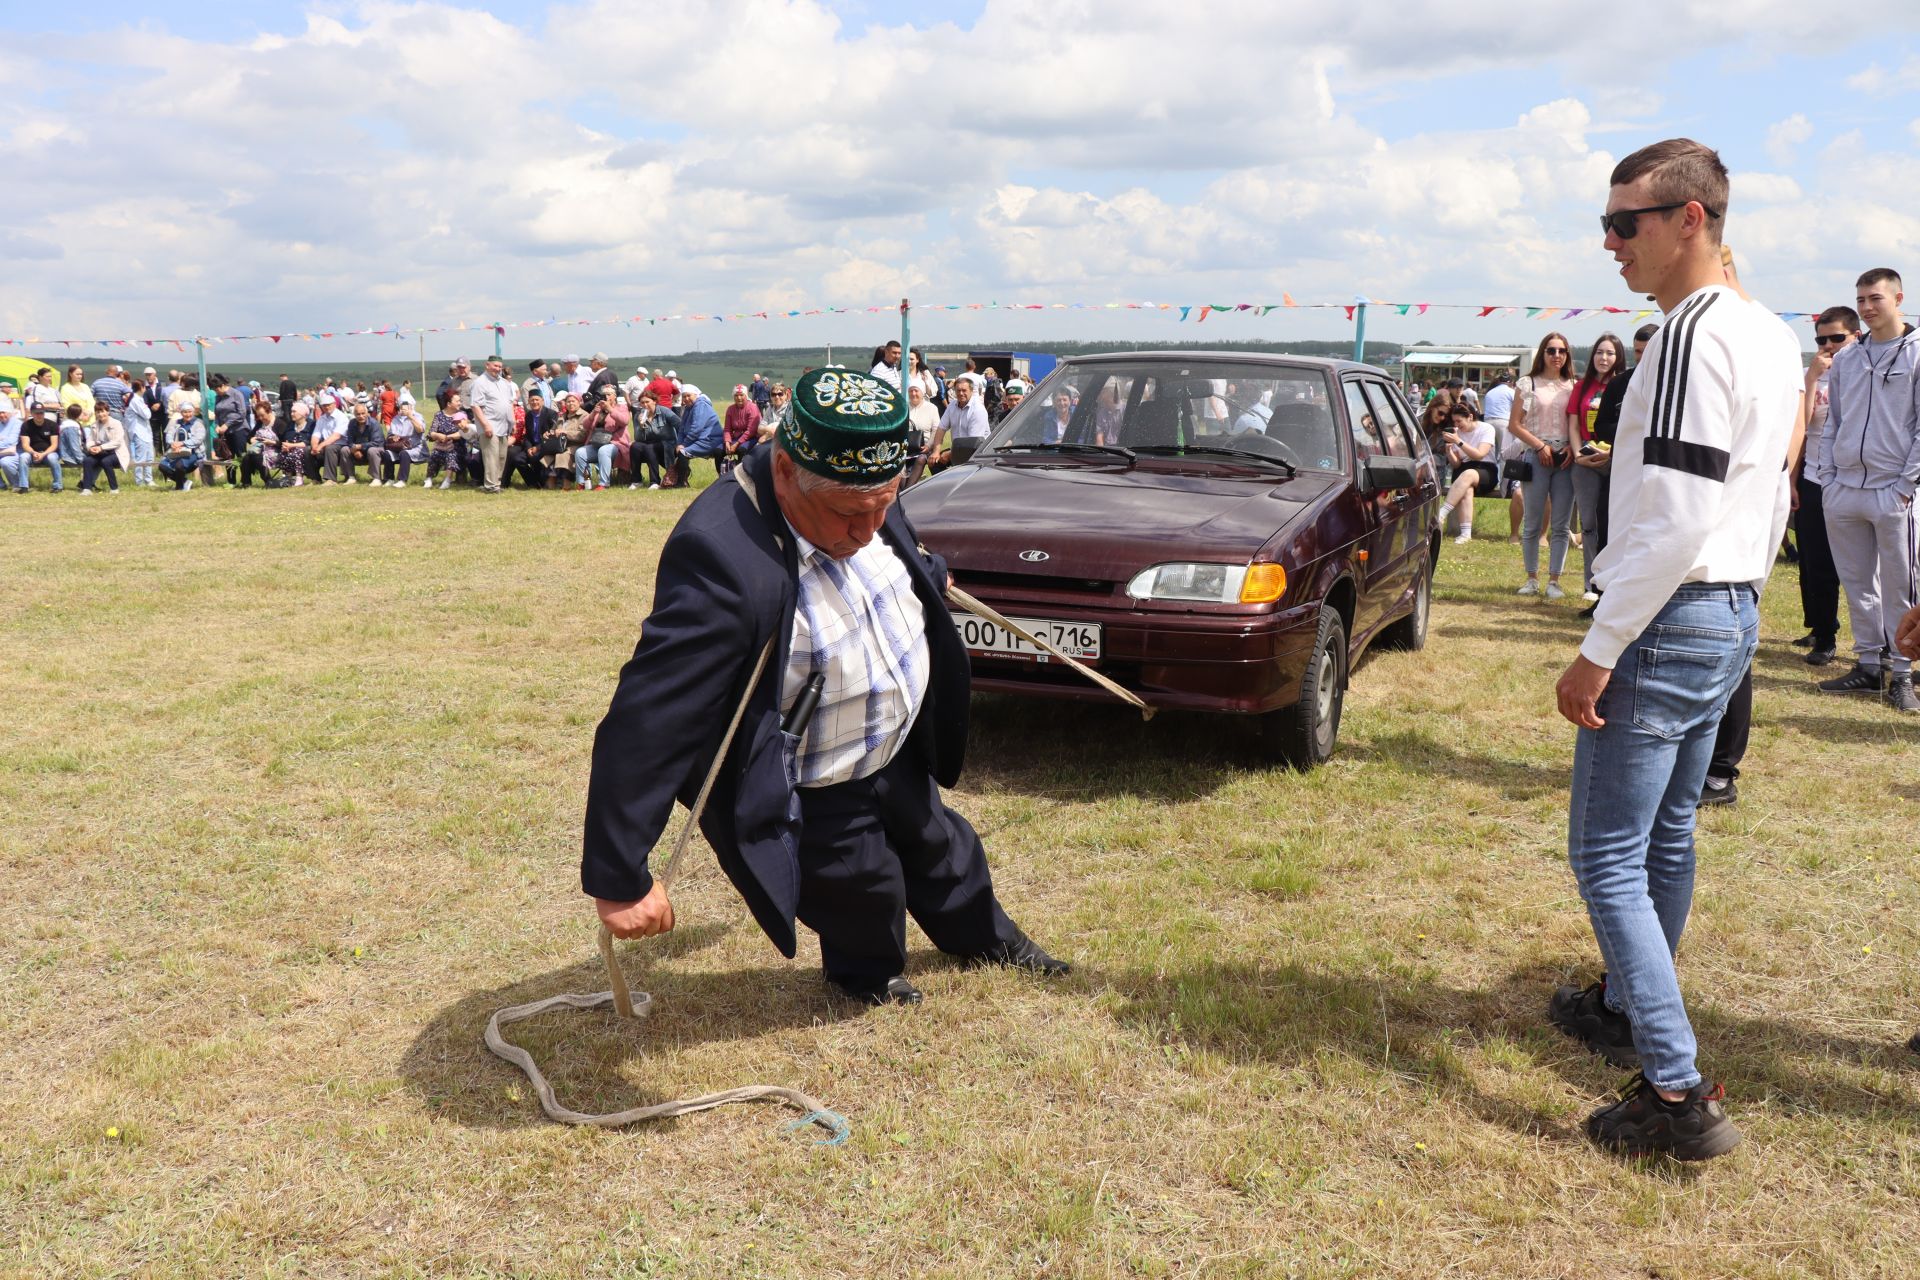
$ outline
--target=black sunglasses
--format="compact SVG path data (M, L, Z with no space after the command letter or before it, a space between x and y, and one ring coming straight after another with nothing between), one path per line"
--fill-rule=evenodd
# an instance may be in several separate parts
M1815 335L1816 346L1824 346L1830 344L1838 346L1846 343L1851 336L1848 332L1839 334Z
M1632 239L1637 235L1639 214L1662 213L1685 208L1692 201L1684 201L1655 206L1617 211L1601 215L1603 233L1610 231L1624 241ZM1718 218L1722 216L1721 212L1702 205L1704 211L1710 218Z
M1548 355L1565 355L1569 354L1567 347L1547 347L1543 349L1543 354Z

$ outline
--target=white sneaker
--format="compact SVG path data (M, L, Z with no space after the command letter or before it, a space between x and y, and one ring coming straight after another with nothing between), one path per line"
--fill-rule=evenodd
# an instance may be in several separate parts
M1534 596L1540 594L1540 590L1537 580L1529 579L1515 594L1521 596Z
M1598 593L1590 589L1583 593L1582 600L1587 603L1593 603L1598 601L1599 597Z
M653 483L648 486L649 491L657 491L662 487L657 483Z
M94 490L83 488L79 490L80 496L93 496Z
M356 478L349 474L342 482L345 485L353 485L357 483Z
M1550 582L1547 586L1545 592L1545 597L1550 600L1558 600L1564 598L1566 593L1558 584Z
M635 483L630 483L629 490L636 490L640 487L637 482Z
M1453 541L1457 545L1469 543L1472 539L1472 531L1470 526L1463 526L1461 532L1457 535Z
M184 481L182 491L190 491L193 487L194 481L190 478Z
M451 477L446 477L440 482L439 489L444 491L450 488L451 482Z
M431 488L432 482L430 478L422 480L422 488Z

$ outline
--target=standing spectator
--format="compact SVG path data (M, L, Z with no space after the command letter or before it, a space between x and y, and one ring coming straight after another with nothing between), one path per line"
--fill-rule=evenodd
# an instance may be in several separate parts
M942 469L950 462L953 444L961 440L972 440L974 448L992 432L983 404L977 398L977 376L966 373L949 383L951 402L936 425L935 437L929 447L934 469Z
M505 375L504 361L498 355L486 361L484 374L472 383L470 405L476 420L479 451L483 469L483 492L499 494L505 473L508 449L514 425L515 387ZM604 369L604 358L596 357Z
M1651 293L1669 320L1646 350L1657 376L1634 378L1620 421L1613 475L1614 524L1595 578L1605 591L1579 654L1557 683L1558 710L1578 728L1572 768L1568 834L1569 859L1606 968L1601 982L1555 992L1549 1016L1562 1030L1611 1062L1640 1068L1620 1100L1587 1118L1589 1138L1614 1151L1701 1160L1724 1154L1741 1139L1720 1105L1722 1090L1704 1081L1674 962L1694 893L1694 818L1719 720L1758 643L1757 591L1768 575L1784 529L1786 463L1800 396L1800 344L1783 322L1730 287L1719 249L1730 184L1718 155L1690 140L1670 140L1635 152L1616 166L1607 203L1605 244L1633 293Z
M462 468L470 418L462 406L458 391L450 391L446 404L436 415L428 429L429 459L423 487L430 487L436 474L442 476L440 489L445 490L450 487L454 474Z
M671 409L678 404L678 389L676 381L671 377L669 371L662 370L657 372L648 384L648 390L652 392L658 406Z
M1497 486L1497 472L1491 461L1496 436L1492 426L1475 419L1473 411L1465 402L1448 406L1446 424L1439 438L1453 476L1448 494L1438 513L1438 522L1443 528L1449 515L1457 508L1462 513L1455 542L1461 544L1471 542L1473 535L1474 499L1478 493L1493 493Z
M408 380L403 381L396 395L396 402L398 406L417 408L417 399Z
M984 410L990 422L997 422L1004 393L1004 385L994 366L988 364L982 373L980 384L977 389L981 396Z
M521 398L523 404L530 404L533 396L537 391L543 403L550 411L557 402L554 388L549 373L549 365L545 359L534 359L528 366L529 376L521 382Z
M1574 504L1588 540L1605 515L1600 509L1603 481L1601 468L1608 460L1595 441L1594 427L1607 385L1617 376L1626 376L1625 345L1612 333L1603 333L1593 342L1586 371L1576 383L1569 397L1569 413L1574 433L1575 465L1570 472ZM1593 584L1593 565L1599 548L1589 545L1583 547L1583 598L1590 603L1598 600Z
M921 350L914 349L908 353L909 365L908 386L919 385L927 402L932 405L936 391L936 384L931 372L924 366Z
M103 376L93 382L91 390L95 403L106 403L111 417L125 428L125 412L128 401L133 397L134 389L126 379L124 370L118 364L110 364Z
M236 485L239 479L240 462L252 437L253 429L251 415L236 389L224 374L216 373L210 378L210 389L215 397L213 406L215 433L213 455L217 460L227 463L226 476L228 485Z
M591 381L591 374L581 368L580 357L576 354L568 354L562 358L562 374L565 392L583 398Z
M503 488L514 472L521 476L524 487L535 490L547 487L549 477L542 461L541 445L546 434L556 422L556 414L547 406L544 389L537 385L525 391L526 404L524 417L511 440L508 455L508 480L503 482Z
M24 419L4 386L0 386L0 485L16 493L25 493L28 488L28 468L22 437Z
M679 421L677 413L658 401L652 383L642 395L642 412L632 426L634 442L630 454L631 488L638 488L641 465L646 465L649 475L648 489L655 490L661 489L663 469L671 482L674 460L673 452L678 440Z
M160 380L155 368L147 367L142 373L142 383L136 392L145 402L148 408L148 417L152 432L152 454L157 455L165 451L165 432L168 420L167 405L167 385Z
M1003 421L1022 403L1030 388L1024 380L1019 378L1012 378L1005 382L997 410L990 408L988 414L990 424L996 426ZM1218 395L1209 400L1219 400Z
M901 389L901 344L897 341L890 341L876 352L876 356L870 375L885 382L897 391Z
M592 410L601 404L603 391L607 388L618 388L618 377L610 367L607 355L602 351L591 356L589 360L589 376L582 402Z
M633 418L637 419L640 407L640 397L645 390L650 378L649 370L644 366L639 366L633 374L621 384L622 396Z
M1821 313L1815 325L1816 351L1805 374L1808 414L1805 443L1794 477L1800 589L1806 635L1793 645L1810 649L1804 662L1817 667L1829 665L1836 656L1839 621L1839 580L1827 534L1822 490L1817 480L1829 416L1831 368L1834 356L1857 340L1859 316L1851 307L1835 306Z
M749 396L764 421L771 404L770 382L766 374L757 372L753 376L749 388Z
M290 417L291 405L298 396L298 388L287 372L283 372L279 377L278 392L280 401L279 412L282 418Z
M123 414L123 423L129 451L128 458L132 481L136 487L152 487L154 483L153 473L156 454L152 431L151 406L146 396L136 389L129 395Z
M83 429L83 475L79 493L90 496L96 490L98 475L104 470L111 493L118 493L119 452L124 442L124 425L113 418L106 403L96 400L94 404L94 421Z
M1510 428L1526 447L1529 472L1523 472L1525 522L1522 531L1522 552L1527 578L1517 594L1529 597L1540 594L1538 579L1539 542L1543 525L1551 518L1552 526L1547 599L1561 599L1565 594L1559 583L1569 544L1569 527L1574 505L1572 494L1569 404L1573 388L1570 342L1556 331L1541 340L1528 375L1519 381Z
M709 398L693 383L682 384L679 439L676 448L676 487L684 487L691 484L691 464L693 459L704 457L718 459L724 448L724 430Z
M351 469L351 460L347 454L351 416L339 407L339 401L333 393L323 392L319 399L320 411L309 437L309 466L318 458L325 487L341 483L342 461L346 462L344 483L350 485L355 482Z
M1596 562L1609 541L1612 454L1626 392L1648 344L1660 326L1649 322L1641 326L1634 334L1633 366L1610 379L1600 401L1592 426L1592 438L1599 454L1584 457L1576 456L1576 466L1591 468L1599 480L1595 524L1588 532L1584 554L1590 562ZM1595 583L1595 601L1577 615L1590 620L1596 611L1600 591Z
M936 366L933 371L934 394L932 398L932 402L937 412L944 415L949 399L949 392L945 366Z
M82 442L85 427L93 418L94 397L80 364L70 364L66 372L66 380L59 390L59 398L63 419L61 430L61 455L64 462L77 465L83 461L85 454ZM66 411L76 407L81 410L77 416Z
M389 382L383 381L379 387L377 401L378 416L383 426L390 424L398 412L399 404L398 393Z
M196 411L189 413L171 412L165 453L158 465L161 474L173 482L176 491L189 491L193 486L194 475L204 461L206 454L206 427L197 410L198 392L194 391L183 395ZM179 405L183 397L176 397L169 407Z
M727 408L723 428L723 455L718 461L717 466L721 475L730 472L758 443L761 418L758 407L751 401L746 384L737 384L733 390L732 401Z
M1499 492L1509 499L1509 542L1517 544L1523 517L1523 495L1515 475L1523 465L1526 453L1524 444L1511 432L1510 422L1515 395L1511 374L1503 371L1484 399L1484 418L1495 429L1497 457L1501 472Z
M1831 552L1849 603L1856 659L1848 674L1818 684L1822 693L1878 695L1898 712L1920 712L1912 680L1912 661L1893 643L1900 619L1916 604L1920 559L1914 504L1920 473L1920 340L1902 315L1902 280L1894 270L1882 267L1864 272L1857 281L1857 309L1868 335L1834 355L1829 378L1829 408L1818 472Z

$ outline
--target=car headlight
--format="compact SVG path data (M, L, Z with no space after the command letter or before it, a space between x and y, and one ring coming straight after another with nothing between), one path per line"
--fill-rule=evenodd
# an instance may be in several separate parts
M1283 566L1273 563L1238 565L1199 563L1170 563L1150 567L1135 575L1127 584L1127 595L1138 600L1188 601L1227 604L1236 603L1268 603L1279 599L1286 590L1286 574Z

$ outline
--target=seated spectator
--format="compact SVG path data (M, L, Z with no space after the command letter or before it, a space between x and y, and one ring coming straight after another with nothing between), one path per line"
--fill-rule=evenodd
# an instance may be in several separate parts
M404 487L409 483L412 463L424 459L425 425L413 403L400 404L396 398L392 417L386 426L382 469L376 479L391 487Z
M718 460L724 449L724 428L709 398L695 385L688 383L681 387L680 429L676 449L673 482L664 487L685 487L691 483L691 464L693 459L704 457Z
M384 447L385 433L379 421L372 413L370 400L362 398L354 403L345 447L342 452L349 485L353 483L356 465L363 464L367 467L370 484L380 488L386 459Z
M510 486L512 475L519 474L526 489L538 490L547 486L549 479L541 451L541 444L556 420L556 414L546 405L546 393L542 387L535 385L525 390L526 402L525 412L511 437L503 488ZM544 368L544 362L536 362L537 367Z
M1005 381L997 413L989 410L989 420L992 425L997 426L1022 403L1030 388L1024 380L1016 378Z
M630 413L620 399L617 386L607 383L597 394L595 406L585 419L585 442L576 449L574 469L576 484L582 490L593 488L592 473L596 467L599 473L598 489L606 490L610 487L619 444L629 444Z
M167 431L167 445L165 454L158 464L160 473L173 482L176 491L186 491L192 489L195 472L206 460L206 427L200 416L196 412L186 416L171 415ZM192 398L197 402L197 392Z
M277 447L278 441L277 415L271 402L261 395L254 395L249 402L251 424L238 459L240 487L249 488L254 478L258 476L266 487L274 487L272 471L266 460L266 453L270 444Z
M5 386L0 384L0 485L16 493L25 493L28 487L28 470L22 440L23 416L8 394Z
M587 439L586 414L576 393L566 392L560 394L560 405L555 421L543 435L540 452L550 465L549 487L571 488L574 481L574 452Z
M98 475L104 471L111 492L119 492L117 476L120 468L120 452L126 442L123 425L112 418L108 404L96 400L93 405L94 421L83 428L83 474L79 493L89 495L96 491Z
M769 407L763 414L759 434L760 444L769 443L774 439L783 425L792 425L793 411L790 388L782 382L776 382L768 389Z
M451 390L446 393L445 406L437 412L428 430L429 456L427 473L422 486L428 488L437 474L442 476L439 488L443 490L450 488L453 476L463 468L471 423L470 416L461 406L461 397L458 391Z
M678 441L679 417L672 409L661 405L651 382L642 394L642 416L633 426L629 468L633 481L629 488L637 488L642 464L648 468L650 491L662 488L662 471L667 471L669 479L674 462L673 451Z
M60 469L64 451L59 448L64 414L59 392L53 385L53 370L43 367L29 381L23 392L24 431L34 440L35 465L42 465L40 440L43 436L54 441L55 450L46 464L54 470L56 492L61 488ZM72 463L78 465L78 452L76 439Z
M760 412L750 398L745 384L737 384L733 390L732 402L727 407L723 428L723 454L717 461L717 471L721 474L727 473L759 443Z
M352 471L349 439L352 417L335 398L324 394L320 399L321 409L309 438L309 469L313 468L314 460L318 459L324 485L355 483Z
M1443 527L1450 513L1457 508L1461 511L1460 530L1455 542L1463 544L1472 540L1473 502L1476 493L1492 494L1499 483L1493 459L1496 438L1493 426L1475 418L1473 409L1462 400L1448 405L1448 425L1439 438L1454 475L1451 487L1438 515L1439 522ZM1436 397L1435 404L1444 398Z
M281 485L301 486L306 483L306 465L308 449L310 412L304 400L294 399L289 409L286 424L275 428L277 438L271 450L263 447L263 462Z

